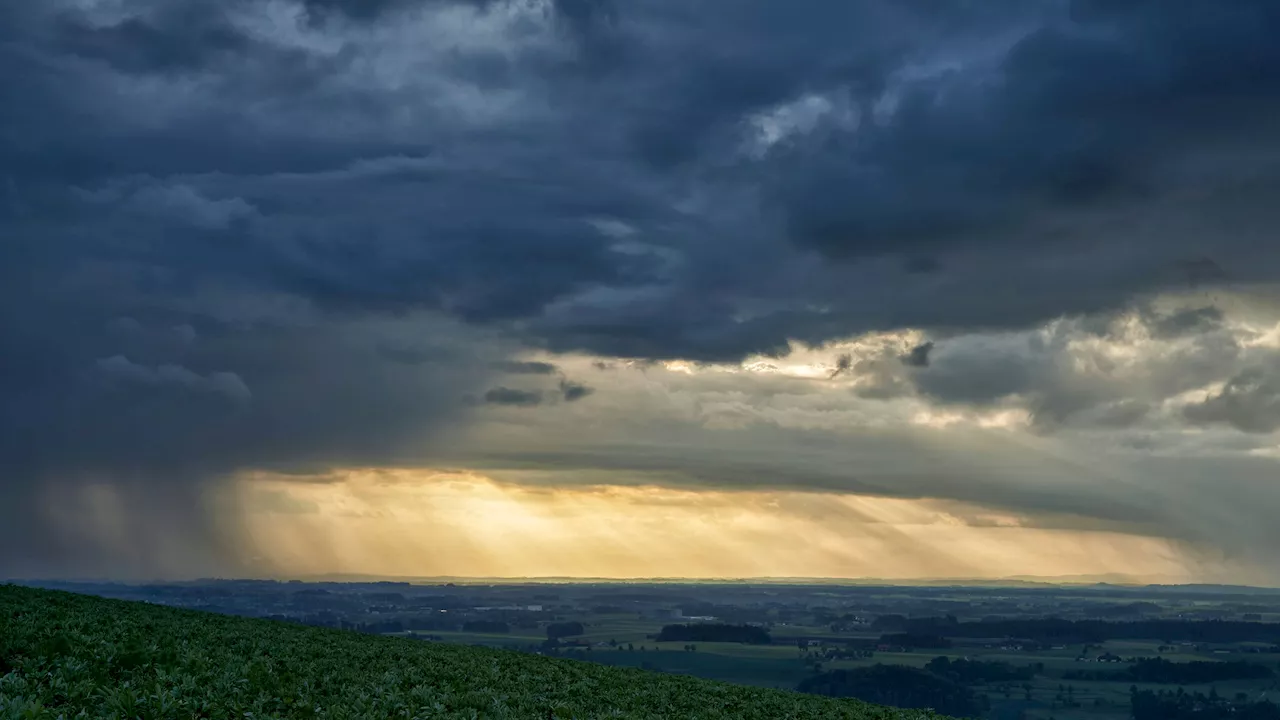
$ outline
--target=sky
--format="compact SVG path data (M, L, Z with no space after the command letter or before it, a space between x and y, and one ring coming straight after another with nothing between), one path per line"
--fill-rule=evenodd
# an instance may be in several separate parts
M889 578L1117 575L1140 580L1280 585L1280 202L1280 5L1271 0L642 0L52 0L0 3L0 577L174 578L352 573L392 576L769 577Z

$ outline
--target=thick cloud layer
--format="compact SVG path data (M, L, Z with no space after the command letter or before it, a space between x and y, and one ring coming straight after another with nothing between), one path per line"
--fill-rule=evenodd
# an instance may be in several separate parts
M688 2L613 3L588 0L128 0L0 5L0 378L0 573L102 570L126 557L129 572L170 571L177 565L232 572L243 555L234 529L218 528L206 496L236 470L429 461L434 439L476 411L589 405L593 388L547 364L511 359L519 347L650 360L734 361L879 330L918 328L933 339L879 358L852 358L831 375L857 378L864 398L923 397L951 407L1028 403L1042 431L1087 421L1130 427L1171 396L1224 379L1212 373L1154 377L1139 395L1084 381L1055 345L1013 348L1010 335L1063 316L1096 318L1166 289L1272 286L1280 276L1277 216L1280 6L1270 0L1139 2ZM1260 435L1279 428L1275 367L1260 359L1181 413L1181 422ZM1153 319L1149 331L1215 368L1239 354L1212 303ZM114 502L116 546L72 533ZM190 547L156 551L171 536Z

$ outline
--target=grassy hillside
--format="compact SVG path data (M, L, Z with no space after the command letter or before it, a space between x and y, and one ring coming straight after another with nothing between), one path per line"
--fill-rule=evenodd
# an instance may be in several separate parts
M919 719L939 717L925 712L896 710L847 701L497 650L366 635L4 585L0 587L0 719L111 718L129 719L392 718L728 718Z

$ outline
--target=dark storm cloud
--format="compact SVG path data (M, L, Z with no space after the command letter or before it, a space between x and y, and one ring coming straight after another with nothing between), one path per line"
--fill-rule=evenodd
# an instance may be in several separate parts
M62 16L56 21L53 38L68 52L74 56L102 61L119 70L130 73L197 71L237 53L245 53L252 48L252 41L228 22L215 6L201 3L172 4L149 17L131 17L112 24L94 25L71 13Z
M388 12L404 8L413 4L407 0L303 0L302 4L308 13L319 19L335 14L354 20L370 21L379 17ZM481 6L487 4L486 0L472 0L474 5ZM449 2L464 2L467 0L445 0Z
M1280 23L1280 10L1272 3L1256 1L1230 4L1189 2L1131 4L1123 13L1077 12L1077 23L1056 23L1034 30L1015 42L995 67L975 72L941 70L919 83L906 85L895 99L895 121L867 130L871 137L856 144L836 146L838 154L804 174L785 202L798 238L839 256L856 256L946 246L991 231L1040 234L1045 211L1116 207L1146 201L1159 190L1158 171L1174 155L1227 131L1271 134L1269 120L1239 114L1246 106L1268 118L1275 116L1280 55L1269 35Z
M997 507L1040 515L1072 515L1150 531L1160 512L1145 505L1132 488L1115 485L1114 479L1091 468L1030 449L976 437L968 451L936 455L923 435L909 429L857 436L774 427L753 429L729 435L719 434L689 442L680 440L691 428L674 424L645 434L642 440L594 444L564 443L560 449L547 450L515 442L503 447L470 448L458 445L459 461L512 481L593 484L657 484L698 489L831 492L911 499L937 498L938 463L945 457L947 476L956 486L948 497L986 507ZM1034 466L1037 483L1025 483L1017 476ZM849 467L852 456L857 458L858 470Z
M1280 363L1274 362L1270 366L1249 368L1230 378L1221 390L1208 396L1201 402L1189 405L1184 410L1185 417L1190 421L1197 424L1223 423L1246 433L1273 433L1280 429Z
M541 391L516 389L500 386L487 390L483 397L485 403L496 405L502 405L520 407L534 407L543 403L543 395Z
M406 109L391 88L344 83L363 56L357 44L344 54L326 54L253 28L252 1L155 5L134 17L90 20L66 9L23 47L27 74L38 66L47 78L37 96L65 107L53 119L77 113L122 124L106 135L48 143L44 166L120 173L341 171L363 158L446 151L439 161L423 163L413 184L403 173L380 177L397 192L398 219L424 227L417 238L404 227L379 243L348 242L393 202L362 200L357 174L333 178L333 193L356 192L337 233L319 233L278 222L303 204L279 197L249 199L268 208L266 234L250 250L265 254L288 245L289 257L250 257L267 281L340 309L436 307L478 324L525 320L529 341L553 350L584 349L625 356L715 359L784 352L790 338L812 343L875 327L1016 327L1075 311L1101 311L1143 292L1188 282L1179 268L1205 254L1204 234L1220 227L1215 251L1231 266L1267 220L1264 188L1276 178L1250 167L1232 138L1249 137L1269 148L1274 51L1264 30L1280 23L1270 3L1133 5L1124 12L1056 11L1051 3L921 4L807 2L785 11L752 2L728 14L661 3L637 9L565 0L540 11L630 48L604 75L565 74L542 62L518 68L498 87L476 82L456 61L490 56L496 49L477 47L437 61L423 78L462 88L526 93L534 117L467 123L455 109L410 105L427 133L385 132ZM100 67L49 62L64 56L100 59L134 73L178 68L206 79L220 96L154 128L118 114L117 79ZM305 9L384 29L445 7L471 8L492 23L519 4L433 1L367 3L313 0ZM1208 226L1150 240L1149 253L1094 247L1096 232L1125 233L1148 216L1177 218L1167 204L1192 191ZM742 192L760 193L762 216L670 213L677 184L699 181L707 201L737 202ZM652 253L618 252L582 222L589 215L618 215L639 229L650 248L679 258L674 265ZM765 116L794 128L752 161L739 150ZM532 31L535 14L501 31L518 52ZM1273 277L1275 257L1252 258L1241 280ZM815 264L782 240L788 237L843 261ZM107 89L77 97L58 89L89 80ZM260 97L271 97L276 117L244 113ZM808 96L824 103L809 120L792 120ZM566 299L591 289L614 288L618 296ZM901 257L883 268L865 262L883 254ZM932 270L921 274L906 266L925 258ZM322 25L309 32L340 34L347 29ZM529 58L547 54L531 43Z
M0 569L99 569L115 552L68 531L86 511L71 503L56 523L53 495L85 496L109 487L136 531L122 541L133 552L184 526L204 568L228 556L199 498L236 470L388 463L455 424L513 345L651 359L734 360L885 328L1011 329L1067 314L1107 312L1148 290L1277 280L1275 168L1280 6L1266 0L1096 3L1016 2L676 2L353 0L149 0L97 3L0 3L0 374ZM883 380L856 392L894 398L916 389L941 403L995 403L1065 374L1034 351L1002 349L988 363L949 342L874 365ZM1244 379L1202 417L1261 428L1270 386ZM1107 405L1092 392L1057 380L1039 412L1056 418ZM568 381L543 397L573 403L591 390ZM1164 332L1209 330L1209 316L1174 320ZM467 350L477 336L502 350Z
M1221 327L1224 317L1223 312L1218 308L1210 306L1181 310L1168 315L1155 317L1149 324L1151 331L1156 337L1167 338L1206 333Z
M100 359L95 363L97 372L110 381L127 385L179 387L194 391L216 393L238 402L248 402L252 397L252 393L238 374L230 372L215 372L205 377L181 365L168 364L153 368L137 364L121 354Z
M559 387L563 400L567 402L575 402L587 397L595 392L594 388L578 383L565 380L560 383Z
M898 368L880 359L859 363L860 396L885 399L913 395L934 404L1027 410L1036 429L1046 432L1066 428L1126 428L1147 420L1157 408L1185 393L1228 380L1242 372L1254 379L1232 381L1222 396L1187 409L1184 418L1203 423L1219 420L1243 429L1246 417L1265 418L1269 391L1258 373L1241 369L1272 360L1263 349L1248 349L1241 344L1249 332L1226 327L1220 310L1200 307L1161 312L1144 308L1128 314L1060 320L1049 331L955 336L936 347L926 342L902 357ZM924 354L928 362L910 361L917 354Z
M836 357L833 367L828 377L829 379L833 379L849 371L853 366L853 356L849 353L843 353Z
M361 21L372 21L389 13L409 8L427 6L447 6L452 5L487 10L505 5L504 0L302 0L302 4L310 14L322 17L333 14L338 14L349 19ZM587 25L612 12L611 0L552 0L551 9L559 16L565 18L570 22Z
M962 348L954 348L943 354L926 370L915 375L915 385L924 395L945 403L991 404L1029 390L1036 385L1036 375L1042 371L1045 364L1054 362L1056 358L1038 353L1031 347L1019 347L1011 343L989 347L977 345Z
M591 395L595 392L594 388L563 378L558 384L555 391L548 391L533 389L519 389L500 386L488 390L483 396L484 403L492 405L519 407L535 407L554 400L557 396L566 403L573 403Z
M383 344L378 346L378 353L386 359L392 362L409 365L421 365L463 360L463 358L455 349L444 347L419 346L406 344Z
M495 364L496 369L506 373L513 374L550 375L555 374L560 371L555 364L551 363L535 361L503 361Z
M236 528L218 524L235 516L209 514L222 479L237 471L267 468L319 471L336 465L377 464L421 456L441 422L457 420L465 410L459 393L483 380L476 360L423 372L420 366L386 365L375 348L387 337L418 332L434 324L408 321L391 332L333 322L311 327L284 327L255 323L235 327L200 317L204 330L188 347L140 341L95 318L108 310L91 306L100 296L59 308L60 298L41 297L38 306L27 295L21 319L7 313L1 390L7 399L1 414L4 505L0 517L0 573L11 575L58 573L126 575L224 573L269 570L243 564L249 552ZM121 516L112 522L108 503L93 493L108 488Z
M924 368L929 366L930 362L930 355L934 348L934 343L930 340L914 347L905 355L900 358L904 365L911 367Z
M1076 12L1059 15L1049 4L954 6L954 13L929 15L916 5L866 2L790 8L776 15L752 4L720 20L715 31L725 42L697 44L703 35L662 34L663 12L631 9L632 28L644 29L648 50L680 60L683 71L665 76L654 67L621 67L616 76L665 99L660 106L625 99L633 148L656 170L698 178L709 201L764 209L721 217L712 212L682 250L687 262L668 290L559 308L535 327L551 349L584 349L618 355L715 359L784 352L789 338L816 343L856 331L911 326L947 330L1022 327L1066 314L1100 314L1150 292L1231 281L1274 282L1280 261L1267 239L1277 219L1268 200L1280 178L1256 151L1276 147L1277 74L1280 58L1262 27L1280 27L1277 8L1269 3L1136 5L1123 13ZM819 250L836 261L816 264L768 237ZM747 159L760 122L781 138Z

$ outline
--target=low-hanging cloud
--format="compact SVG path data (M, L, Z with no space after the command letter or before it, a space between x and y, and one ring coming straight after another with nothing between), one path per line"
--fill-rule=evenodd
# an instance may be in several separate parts
M564 380L560 383L559 387L563 400L567 402L575 402L587 397L595 392L594 388L572 381Z
M543 403L543 392L535 390L524 390L499 386L486 391L483 398L486 403L494 405L503 405L521 407L534 407Z
M202 376L180 365L167 364L152 368L136 364L122 354L96 360L95 366L98 372L108 380L120 383L147 386L173 386L203 392L213 392L239 402L248 402L253 395L240 376L232 372L214 372L207 376Z
M1185 406L1184 415L1189 421L1199 424L1223 423L1247 433L1269 434L1280 430L1280 358L1276 358L1268 365L1248 368L1228 379L1220 391L1213 393L1203 401Z
M552 375L560 371L555 364L541 361L529 361L509 360L496 363L495 368L506 373L518 375Z
M907 366L920 368L929 366L930 362L930 357L935 345L932 341L927 341L913 347L909 352L901 357L901 361Z

